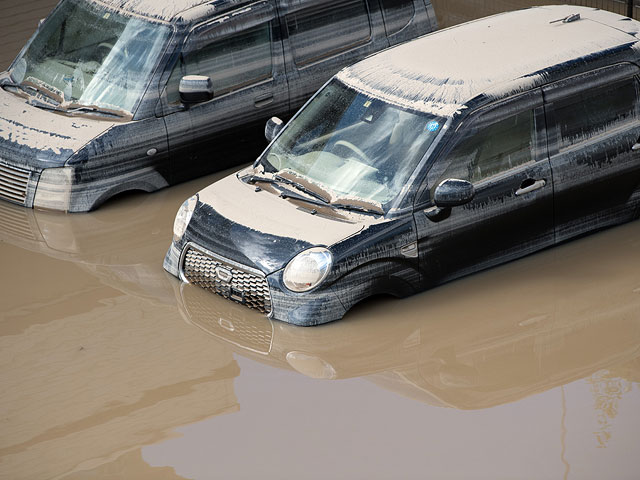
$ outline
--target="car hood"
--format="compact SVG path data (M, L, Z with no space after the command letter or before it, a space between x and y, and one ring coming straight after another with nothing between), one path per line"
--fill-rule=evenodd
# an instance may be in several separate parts
M244 265L256 268L267 274L282 269L297 253L314 246L330 247L338 242L359 232L375 219L369 216L356 214L341 219L320 215L312 215L306 207L312 209L313 205L292 202L266 190L256 192L256 185L243 183L234 173L199 192L199 202L187 231L187 239L219 255Z
M28 104L25 98L0 88L0 159L15 165L38 169L64 165L70 156L94 138L113 126L114 122L78 117L73 117L41 109Z

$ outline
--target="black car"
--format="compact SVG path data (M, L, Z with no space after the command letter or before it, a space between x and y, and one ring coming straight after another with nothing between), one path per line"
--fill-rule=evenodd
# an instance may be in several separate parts
M279 133L253 166L213 184L185 202L176 217L173 242L164 261L165 269L183 279L266 313L276 319L299 325L313 325L338 319L355 304L374 294L406 295L533 252L590 231L635 219L640 214L639 23L612 13L583 7L549 6L502 14L432 34L373 56L341 71L309 101ZM269 122L267 132L277 132L277 121Z
M435 30L435 17L429 0L61 0L6 72L0 74L0 198L20 205L78 212L91 210L118 193L131 190L150 191L245 162L238 150L249 150L253 159L263 147L262 126L271 115L293 112L339 69L375 52Z

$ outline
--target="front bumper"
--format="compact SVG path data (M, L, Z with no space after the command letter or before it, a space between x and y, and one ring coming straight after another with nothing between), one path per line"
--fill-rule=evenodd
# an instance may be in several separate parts
M186 282L193 283L235 302L261 311L270 318L300 326L311 326L330 322L341 318L347 311L331 286L322 286L310 292L294 293L285 288L282 280L283 268L266 276L256 270L226 259L190 242L181 247L172 243L165 257L163 265L166 271ZM193 274L189 272L185 273L185 264L187 260L187 251L195 249L218 263L200 268L197 280L193 281ZM253 279L243 279L243 287L236 278L237 272L247 272L254 275ZM256 302L258 289L261 295L268 296L268 302ZM233 270L234 279L220 278L216 271L224 275ZM266 291L260 286L261 281L265 282ZM217 271L221 267L222 272ZM249 292L245 289L249 286Z

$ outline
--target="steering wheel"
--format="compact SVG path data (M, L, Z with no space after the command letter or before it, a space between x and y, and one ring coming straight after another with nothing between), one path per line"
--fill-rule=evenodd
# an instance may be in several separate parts
M335 143L334 147L343 147L347 149L356 154L357 158L358 157L366 163L369 163L369 160L367 156L361 149L349 142L345 140L340 140Z
M282 158L279 154L272 152L270 152L266 158L269 163L278 171L279 171L283 168L284 164Z
M101 42L96 48L96 59L100 64L104 62L104 61L111 51L113 49L114 45L110 43L106 42Z

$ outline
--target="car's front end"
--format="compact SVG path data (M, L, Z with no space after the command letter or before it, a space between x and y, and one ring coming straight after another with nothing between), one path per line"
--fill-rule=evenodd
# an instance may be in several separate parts
M194 284L259 311L272 318L299 325L311 325L328 322L342 317L346 311L340 279L346 271L345 257L342 246L347 239L357 236L366 228L381 222L381 217L356 220L346 216L317 213L302 202L290 198L286 199L246 181L247 170L221 180L185 202L178 213L174 227L174 238L165 258L164 268L182 280Z
M280 133L255 164L210 186L185 202L178 213L174 227L174 240L165 258L164 268L184 281L196 284L237 302L256 308L273 318L297 325L315 325L339 319L355 304L372 295L384 293L400 296L411 294L420 288L416 231L411 208L398 208L411 202L415 170L436 138L443 123L441 119L402 108L364 94L337 81L331 81L313 98Z
M134 138L134 116L146 91L155 68L172 32L169 26L138 17L91 2L63 0L41 25L7 71L0 74L0 199L28 207L38 207L57 210L82 211L92 209L100 200L100 189L105 186L105 177L122 169L117 166L106 169L103 160L109 156L108 148L117 142L113 135L105 137L105 133L111 131L122 137ZM166 144L166 133L162 135Z

